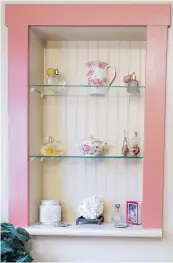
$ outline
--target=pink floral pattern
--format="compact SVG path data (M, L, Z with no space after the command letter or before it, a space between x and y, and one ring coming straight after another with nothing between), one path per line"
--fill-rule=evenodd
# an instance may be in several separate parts
M91 79L93 78L88 78L88 86L97 86L95 87L104 86L105 84L109 84L107 82L107 80L103 79L105 80L97 79L99 78Z
M89 145L85 144L83 145L82 146L82 150L84 154L88 154L91 148Z
M87 76L92 76L94 74L94 70L92 69L90 69L87 74Z
M88 82L88 86L94 86L96 87L109 85L109 82L107 77L107 73L104 69L108 64L104 62L96 61L92 61L85 64L89 67L89 70L87 74Z
M98 67L104 69L106 65L107 67L108 64L107 63L100 61L89 61L91 62L87 62L86 65L88 67L93 67L91 66Z

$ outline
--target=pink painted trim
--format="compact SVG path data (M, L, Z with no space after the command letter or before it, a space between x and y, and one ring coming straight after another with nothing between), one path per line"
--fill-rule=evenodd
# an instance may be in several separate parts
M126 204L126 223L130 225L139 225L138 222L138 202L132 201L127 201ZM128 221L128 214L129 210L128 212L128 206L129 204L133 204L137 205L137 223L132 222Z
M136 26L159 25L170 25L170 14L171 6L168 4L123 4L7 4L6 7L6 25L15 25L13 24L36 26Z
M9 222L15 225L24 226L29 226L29 195L28 164L28 26L10 26L8 29L8 85L9 107L9 167L10 171L9 212Z
M144 228L162 228L163 200L163 187L164 165L164 153L165 121L165 104L166 82L166 68L167 46L167 32L168 30L166 26L160 26L156 27L150 26L147 29L147 46L146 69L146 77L145 100L145 120L144 139L145 143L144 148L143 173L143 214L142 219Z

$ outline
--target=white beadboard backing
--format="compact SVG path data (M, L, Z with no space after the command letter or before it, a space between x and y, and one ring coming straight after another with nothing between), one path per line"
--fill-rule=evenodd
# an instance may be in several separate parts
M110 89L109 96L105 97L77 96L81 88L70 88L69 93L75 94L74 96L60 97L45 97L42 99L43 115L43 138L49 135L54 136L61 144L65 148L67 155L75 155L79 154L76 143L91 134L97 138L108 143L110 154L116 155L120 155L121 151L124 133L124 129L127 129L129 141L137 130L140 138L141 156L143 153L144 95L144 90L141 90L139 96L128 94L126 89L114 88ZM86 196L93 195L99 196L105 202L105 222L110 221L114 211L113 204L117 203L124 204L126 200L142 200L142 179L143 167L142 160L134 160L102 159L100 160L66 159L60 160L44 160L43 167L43 199L56 199L60 200L63 211L63 220L74 221L77 216L77 209L79 204ZM61 73L65 76L68 84L86 84L86 75L87 69L84 63L91 60L99 60L104 61L116 67L117 75L113 85L123 85L123 79L124 75L135 71L141 85L145 85L145 57L146 43L142 41L124 41L120 42L114 41L49 41L45 44L44 57L44 62L45 72L48 67L57 67Z

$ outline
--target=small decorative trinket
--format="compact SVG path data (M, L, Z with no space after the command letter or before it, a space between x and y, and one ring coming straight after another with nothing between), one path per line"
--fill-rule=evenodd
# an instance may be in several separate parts
M45 224L49 224L56 223L61 221L61 207L58 200L42 200L42 202L40 208L40 223Z
M60 74L57 68L48 68L47 71L47 84L50 85L62 85L62 86L66 84L66 80L65 79L62 75L63 74Z
M122 154L123 156L127 156L129 154L129 150L128 145L126 134L126 130L124 130L124 137L122 150Z
M84 199L79 206L79 213L80 217L82 217L86 219L96 219L100 217L103 213L103 204L97 196L92 196Z
M137 79L136 80L136 75L134 71L132 74L126 75L123 79L124 83L127 83L128 85L127 92L130 93L135 93L139 92L139 89L135 87L139 86L139 83Z
M53 225L56 227L66 227L70 226L70 224L66 222L61 221L56 223Z
M106 143L97 139L96 139L92 136L90 134L90 137L86 139L81 142L77 143L77 145L81 153L87 156L95 156L99 155L104 152L104 151L106 148Z
M66 86L65 87L66 83L66 80L62 74L61 74L57 68L48 68L47 71L47 84L51 86L49 90L51 90L55 92L56 94L65 95L67 94L68 90Z
M95 224L100 225L104 222L104 218L102 215L100 216L95 219L87 219L81 216L82 217L77 218L76 223L76 225L91 224Z
M114 217L112 217L112 220L115 226L115 227L120 228L124 228L129 226L125 223L123 221L121 213L121 205L119 204L115 204L115 213L116 213Z
M137 132L135 132L135 136L136 137L132 138L131 142L130 155L133 156L137 156L140 152L139 144L139 140L137 134Z
M126 204L126 223L130 225L138 225L142 223L142 202L136 201L127 201Z
M61 148L60 147L58 142L55 142L55 139L52 137L50 136L46 138L46 143L44 143L40 150L40 153L44 156L55 156L62 155L64 154L64 150Z

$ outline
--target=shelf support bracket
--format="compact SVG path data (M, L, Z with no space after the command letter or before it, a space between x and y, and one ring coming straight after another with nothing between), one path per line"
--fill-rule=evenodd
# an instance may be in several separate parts
M32 93L35 89L35 87L33 86L31 86L31 91Z

